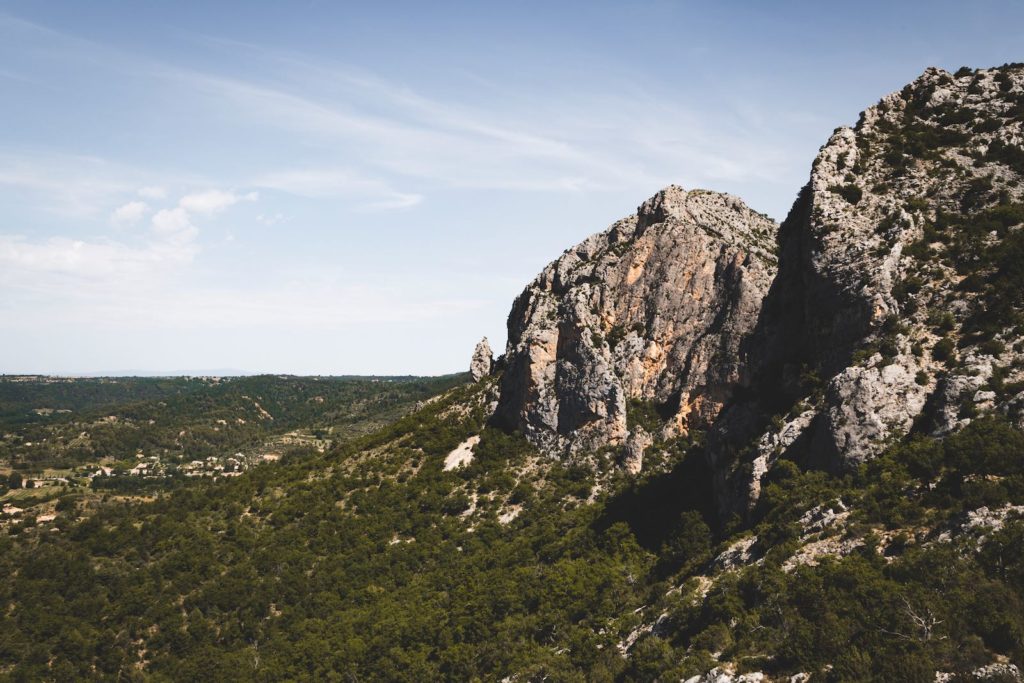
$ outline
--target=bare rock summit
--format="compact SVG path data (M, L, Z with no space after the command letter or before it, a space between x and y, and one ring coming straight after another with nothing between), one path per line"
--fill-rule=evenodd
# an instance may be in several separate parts
M855 127L838 127L813 161L810 178L779 231L779 270L750 343L754 377L750 392L723 414L709 438L713 469L733 468L732 481L717 497L756 499L760 479L779 457L835 471L854 469L912 430L941 435L963 426L977 415L998 410L1023 425L1024 346L1020 342L1024 306L1016 261L1024 236L1024 65L1009 65L993 69L963 69L954 74L934 68L864 111Z
M851 471L912 431L942 436L994 411L1024 426L1024 270L1020 266L1024 245L1024 64L947 73L935 67L863 112L855 126L837 128L815 158L808 181L781 227L727 194L669 186L645 202L632 214L563 253L531 282L512 305L495 422L520 431L541 450L557 456L613 450L630 473L642 469L645 449L697 430L707 431L702 450L721 515L748 512L760 493L763 478L780 458L831 471Z
M626 445L632 426L631 410L659 416L655 431L667 438L710 424L737 387L747 382L748 370L741 343L753 328L776 270L775 239L777 224L730 195L670 186L643 203L636 212L570 249L544 269L517 298L508 319L508 338L497 418L500 423L523 432L535 445L555 455ZM629 467L636 470L645 439L630 440Z

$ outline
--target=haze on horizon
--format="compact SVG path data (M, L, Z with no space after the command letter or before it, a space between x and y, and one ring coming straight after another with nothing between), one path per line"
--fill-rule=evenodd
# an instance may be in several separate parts
M250 3L39 3L0 1L0 296L2 373L78 374L123 371L191 374L210 368L294 374L437 374L463 370L480 335L500 353L510 301L544 265L566 248L630 212L644 199L670 183L729 192L780 221L809 173L808 161L837 125L853 124L859 111L918 76L927 67L985 67L1024 60L1024 5L1012 2L869 2L831 7L824 3L573 2L490 5L467 3L308 4Z

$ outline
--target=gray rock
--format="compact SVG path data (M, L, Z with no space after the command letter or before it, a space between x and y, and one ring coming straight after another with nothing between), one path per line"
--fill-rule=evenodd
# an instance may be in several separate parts
M967 400L981 404L987 402L990 408L993 404L994 393L979 391L987 382L993 371L991 363L974 361L958 372L948 374L940 383L933 398L934 409L933 430L934 435L946 435L970 423L970 418L961 417L962 407Z
M750 478L747 487L747 499L753 504L759 497L763 478L777 458L784 453L804 435L818 414L813 410L806 410L793 419L786 423L776 432L768 431L759 438L757 455L752 463Z
M967 512L966 521L963 525L962 529L988 528L996 531L1000 530L1009 518L1024 516L1024 505L1012 505L1008 504L999 508L990 509L986 506Z
M1024 425L1024 391L1011 398L1001 392L1024 380L1024 351L1010 319L1002 329L986 318L983 334L968 321L984 306L982 289L964 279L956 242L936 236L941 216L965 215L1002 202L1024 202L1024 173L1004 156L988 154L1000 144L1021 147L1024 124L1015 114L1024 85L1023 69L985 70L957 77L932 67L905 88L864 111L855 127L839 127L816 155L807 184L781 227L727 195L670 186L641 205L637 213L586 239L546 267L517 298L508 319L508 339L495 422L520 431L545 452L562 455L615 447L630 470L642 468L644 443L628 429L627 411L642 407L645 425L655 438L668 439L696 429L708 430L705 451L720 513L750 511L765 475L780 456L832 470L854 469L916 426L942 436L965 425L977 413L998 410ZM943 131L942 144L922 154L917 140L928 127ZM981 245L1001 239L998 230L978 238Z
M994 371L963 324L981 306L974 289L955 286L963 277L940 253L947 248L943 242L920 243L926 227L935 225L937 213L963 214L966 201L981 209L998 200L1024 200L1021 172L998 160L976 160L971 149L981 143L986 149L996 138L1009 145L1023 136L1021 121L1004 121L1024 83L1024 70L1003 70L1011 86L999 86L993 69L957 78L940 69L928 69L917 80L866 110L855 127L837 129L815 159L808 182L779 230L779 269L748 345L747 367L754 372L750 390L719 417L707 441L722 513L747 509L759 493L759 481L783 447L792 458L834 470L851 469L917 425L941 435L962 427L976 411L1001 410L1016 418L1019 407L982 388ZM940 151L894 163L893 150L905 144L907 118L920 127L937 127L965 137L960 148L954 141ZM785 411L799 400L815 410L812 419L803 418L799 437L789 445L774 443L778 411ZM942 363L930 353L938 340L934 316L952 315L953 324L940 332L956 343L955 357ZM1010 343L1019 336L1009 327L997 335L1008 346L998 362L1005 368L1021 355ZM973 124L979 119L1000 123L986 131ZM944 119L950 111L966 123L950 124ZM976 187L993 188L973 199Z
M884 446L883 441L894 431L901 434L908 431L926 403L927 397L926 387L918 385L914 379L918 367L916 359L911 356L901 356L891 363L883 366L852 366L845 369L830 381L822 430L818 432L821 453L829 455L830 462L823 463L847 467L862 462L873 455Z
M995 662L978 668L970 673L972 679L979 682L990 681L996 681L1000 683L1007 683L1011 681L1019 682L1024 680L1018 667L1013 664ZM946 672L936 672L935 683L948 683L958 678L955 674Z
M753 549L758 540L757 536L748 536L740 539L732 544L716 557L712 564L715 570L720 571L726 571L749 565L754 559Z
M518 297L509 316L506 361L497 416L507 426L519 429L535 444L549 452L559 454L625 444L628 434L626 414L629 401L650 402L663 414L662 436L671 437L711 423L736 387L747 382L747 365L741 342L754 326L775 270L774 241L776 224L729 195L671 186L645 202L636 213L574 247L550 264ZM628 462L640 462L635 451Z
M639 427L631 432L627 439L623 457L623 467L630 474L639 474L642 469L644 451L652 444L653 440L651 436L643 428Z
M491 373L494 364L492 351L485 336L476 346L470 364L470 373L474 382L478 382Z
M713 669L703 676L696 676L686 679L683 683L761 683L769 680L767 676L760 672L753 672L741 674L736 673L733 666L722 666Z

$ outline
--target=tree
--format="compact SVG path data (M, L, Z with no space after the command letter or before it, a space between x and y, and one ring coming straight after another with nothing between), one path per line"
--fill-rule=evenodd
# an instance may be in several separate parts
M684 568L693 569L709 559L711 548L712 532L699 513L695 511L683 511L680 516L675 528L670 532L662 548L662 559L672 570L677 571Z

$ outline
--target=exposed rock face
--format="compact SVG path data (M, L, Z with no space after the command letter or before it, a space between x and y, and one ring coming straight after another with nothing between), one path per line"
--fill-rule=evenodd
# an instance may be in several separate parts
M652 444L653 440L650 434L641 427L635 427L630 433L627 439L623 459L623 466L628 473L633 474L637 474L641 472L643 463L643 455L645 450Z
M752 391L720 418L711 437L711 453L720 474L720 498L756 498L759 477L782 452L805 463L836 470L850 468L880 452L889 438L905 434L915 425L940 434L964 425L975 411L964 404L1015 412L1020 408L986 389L997 361L1016 380L1021 373L1007 368L1019 351L1009 348L1020 335L1013 330L1015 303L999 298L985 281L1001 275L997 244L1020 228L1024 170L1024 69L1013 67L952 74L931 68L911 84L865 111L855 128L838 128L815 159L809 181L779 231L779 273L765 302L760 324L748 343L750 363L756 368ZM760 443L752 468L738 466L751 441ZM723 468L739 472L727 483Z
M551 264L516 299L508 320L508 343L497 418L549 452L563 453L625 444L629 433L628 407L633 400L652 404L663 419L662 435L675 435L711 422L737 386L748 381L747 362L740 345L756 323L761 304L775 273L775 223L729 195L670 186L647 201L633 214L569 250ZM637 468L644 444L635 439L628 457L631 467Z
M478 382L491 373L493 366L493 354L486 336L476 346L470 364L470 373L474 382Z
M990 681L994 683L1008 683L1024 681L1019 668L1013 664L996 662L976 669L970 674L972 680L981 682ZM936 672L935 683L948 683L962 678L953 673L941 672Z
M569 250L547 267L516 300L508 321L509 338L496 418L548 451L561 454L611 447L623 449L623 463L633 472L641 467L646 440L628 414L658 415L659 425L644 419L645 433L657 441L709 427L706 451L722 513L745 511L759 496L761 479L781 456L834 471L852 469L913 428L939 435L961 428L981 412L1000 411L1024 426L1024 271L1018 266L1024 253L1024 66L1013 65L981 71L928 69L916 81L864 111L855 127L838 127L814 160L809 180L781 228L728 195L670 187L644 203L636 213Z
M734 665L725 665L713 669L704 675L699 675L687 679L682 683L767 683L770 679L762 672L736 673ZM802 673L786 679L792 683L800 682L807 680Z

